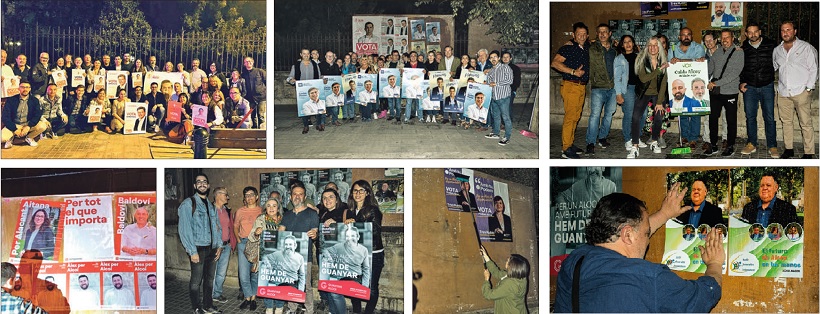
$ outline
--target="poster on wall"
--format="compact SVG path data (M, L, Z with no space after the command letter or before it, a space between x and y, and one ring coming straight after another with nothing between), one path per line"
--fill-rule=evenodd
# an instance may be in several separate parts
M403 208L404 198L403 194L404 190L403 179L384 179L380 180L373 180L372 185L380 210L384 213L399 213L403 212Z
M112 199L112 195L98 195L67 198L64 201L66 205L64 248L64 261L80 261L113 260L115 255L114 250L114 229ZM94 241L87 240L94 239Z
M331 183L335 184L338 189L340 199L346 203L350 194L352 183L352 168L331 168L326 169L295 171L273 172L260 174L260 204L265 204L272 192L277 192L282 200L282 208L289 208L290 196L288 187L297 180L302 181L305 186L306 192L306 201L317 205L321 200L321 193Z
M476 225L478 229L480 240L483 242L512 242L512 234L511 211L509 204L509 197L508 184L496 181L476 175L474 179L476 183L476 196L479 209L479 213L476 213ZM487 215L486 209L487 203L491 203L490 215Z
M69 302L72 310L98 310L102 305L101 299L102 279L98 263L80 262L82 263L68 263L67 270L69 279L68 296Z
M640 47L645 47L650 38L656 36L658 33L658 20L643 19L645 20L634 20L633 23L635 30L635 34L634 36L636 44Z
M683 11L698 10L709 10L709 2L670 2L669 7L669 12Z
M129 269L131 262L102 262L101 264L103 297L102 299L103 305L100 309L113 310L136 310L135 277L133 271Z
M470 212L478 212L478 208L474 191L473 192L472 181L473 172L471 169L453 168L445 168L444 173L445 201L449 210L453 211Z
M707 62L693 62L677 62L669 65L667 72L669 76L668 93L670 97L669 103L671 108L671 115L708 115L710 112L710 104L709 93L706 88L709 81L708 67Z
M376 32L376 25L381 25L382 17L378 16L352 16L352 35L354 39L353 44L353 51L360 55L367 54L377 54L379 51L380 36Z
M155 310L157 305L157 278L155 268L155 264L153 270L146 272L136 272L137 280L136 282L139 294L137 296L137 309ZM138 263L134 263L135 267L139 267Z
M64 227L64 218L66 214L66 208L64 203L53 201L26 199L21 202L20 210L17 222L12 249L10 257L14 259L22 257L24 252L30 250L37 250L42 253L44 261L60 261Z
M562 262L568 254L578 247L586 243L584 231L589 216L601 198L612 193L622 191L622 169L618 167L554 167L550 169L551 173L550 193L551 197L550 214L550 274L554 276L558 274Z
M432 43L438 43L441 41L440 26L440 22L427 22L426 25L426 32L427 42Z
M641 2L640 5L641 17L652 17L657 16L664 15L668 14L669 8L668 9L669 2Z
M662 20L658 20L658 27L659 33L664 34L667 38L669 47L671 47L679 45L680 41L679 37L681 29L687 26L687 21L684 19L664 19Z
M412 41L422 41L426 40L425 21L422 19L418 20L410 20L411 33L410 34Z
M114 249L119 260L156 260L157 248L157 233L156 222L157 218L156 211L157 207L155 194L115 194L117 220L116 221L116 231L114 237Z
M306 298L305 290L308 253L310 242L306 232L277 231L270 231L266 230L262 232L259 262L257 295L268 298L293 302L304 303Z
M319 256L319 273L318 290L330 292L361 299L369 300L372 268L372 223L362 223L358 222L349 224L335 223L327 227L321 225L319 241L321 252Z
M712 2L711 11L711 26L719 28L743 28L743 2ZM730 5L727 7L727 3Z

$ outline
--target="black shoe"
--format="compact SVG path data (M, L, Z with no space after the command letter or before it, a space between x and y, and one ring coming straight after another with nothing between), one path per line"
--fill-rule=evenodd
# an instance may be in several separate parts
M588 144L586 148L586 154L589 155L594 155L595 144Z
M598 142L598 146L599 144L602 148L606 148L611 145L610 144L607 140L606 138L602 139L599 139Z
M721 156L725 157L729 157L733 155L734 154L734 150L733 146L731 146L725 150L721 153Z
M212 306L212 307L205 309L203 309L204 313L209 314L213 314L222 313L216 307Z
M391 117L388 117L387 121L392 121L393 119L392 115Z
M704 150L703 155L708 156L712 156L716 154L717 154L717 150L714 149L712 145L708 145L708 147Z
M794 157L794 150L792 149L785 149L780 158L783 159L789 159Z
M446 124L450 122L449 119L445 119L441 121L442 124Z
M250 303L249 310L254 311L257 309L257 302L255 300L251 300L249 301Z
M204 310L197 308L198 309L194 309L193 312L195 314L203 314L205 313Z
M577 154L573 149L574 146L572 146L563 152L562 153L562 158L567 159L578 159L580 158Z
M800 158L803 159L815 159L814 154L805 154Z
M242 309L247 309L250 305L252 301L248 300L245 300L240 304L239 308Z

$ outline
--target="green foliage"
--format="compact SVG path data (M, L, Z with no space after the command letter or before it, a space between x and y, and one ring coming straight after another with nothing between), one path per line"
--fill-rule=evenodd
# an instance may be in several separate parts
M246 23L244 12L252 5L247 1L224 1L190 0L193 10L183 16L183 33L177 36L182 44L182 50L199 51L205 50L216 51L217 55L227 54L242 55L248 55L252 52L266 52L266 26L258 24L257 20L253 19ZM200 40L203 38L223 38L228 41Z
M804 176L803 168L797 167L744 167L731 170L731 180L735 183L733 189L734 190L733 197L736 203L743 194L752 199L757 199L760 180L764 174L773 174L779 185L779 197L790 203L794 200L803 198ZM803 211L802 206L797 211ZM741 206L745 204L737 204L737 206Z
M527 45L531 42L534 30L538 28L538 2L534 0L515 0L511 1L495 0L476 0L472 1L458 0L416 0L416 6L436 2L448 2L452 8L454 16L458 15L460 11L467 10L467 24L480 18L491 26L486 34L498 34L496 42L503 46Z
M106 0L99 16L99 25L101 29L100 35L96 35L93 40L96 47L99 47L101 52L111 51L115 51L115 46L119 51L130 52L133 54L141 54L149 51L151 44L151 35L152 29L150 24L146 20L142 11L138 9L139 2L133 0ZM107 38L118 38L120 42L108 42Z
M58 0L40 0L36 1L28 0L2 0L2 19L3 23L2 27L4 33L8 30L32 29L37 25L44 26L87 27L96 24L97 20L97 14L102 7L102 2L94 0L76 0L71 2L68 6L66 1Z

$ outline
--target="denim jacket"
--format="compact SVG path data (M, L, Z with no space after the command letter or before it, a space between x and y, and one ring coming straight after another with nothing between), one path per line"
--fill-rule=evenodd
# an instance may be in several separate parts
M626 94L628 85L629 77L629 63L623 54L619 54L615 59L614 64L614 86L616 95L622 95Z
M197 246L210 246L214 248L221 246L222 242L221 238L222 232L219 218L214 205L207 200L200 199L196 201L196 209L192 212L192 199L200 198L197 196L186 198L179 206L178 209L179 223L178 230L184 249L189 256L197 254ZM208 225L208 215L210 215L211 228ZM212 231L210 238L208 233Z

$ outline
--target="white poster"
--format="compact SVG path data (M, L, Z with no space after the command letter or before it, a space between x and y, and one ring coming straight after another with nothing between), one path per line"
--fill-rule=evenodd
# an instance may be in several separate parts
M64 228L64 262L78 261L114 260L114 231L112 225L112 196L108 196L90 196L65 199L66 209Z
M84 85L85 79L85 71L81 69L72 69L71 72L71 87L75 87L79 86Z
M147 123L147 108L145 103L131 102L127 102L125 105L125 124L123 128L125 134L142 134L146 133Z
M106 94L109 99L113 99L117 98L117 95L120 90L125 90L127 96L128 90L127 79L129 75L129 71L108 71L106 74Z

